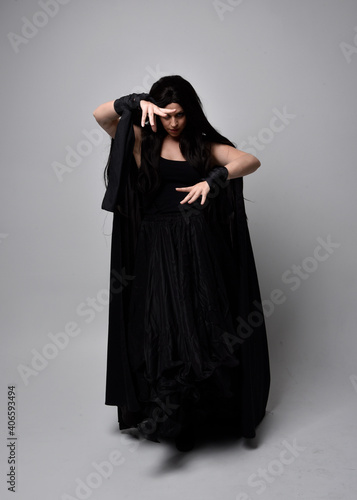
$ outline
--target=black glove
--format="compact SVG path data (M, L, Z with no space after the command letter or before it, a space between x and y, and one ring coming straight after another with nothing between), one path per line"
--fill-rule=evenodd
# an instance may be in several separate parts
M119 98L114 101L114 109L118 115L121 115L126 108L132 111L141 109L140 105L140 101L143 100L149 101L156 104L153 99L149 94L145 93L138 94L135 93Z
M219 166L214 168L208 173L207 177L200 179L203 181L207 181L211 190L214 185L218 183L221 187L226 181L228 176L228 169L223 166Z

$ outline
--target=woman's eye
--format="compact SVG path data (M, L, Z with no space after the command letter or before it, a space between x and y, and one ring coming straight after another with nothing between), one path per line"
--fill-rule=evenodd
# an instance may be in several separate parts
M184 115L184 113L177 113L175 116L178 118L182 118ZM167 115L164 117L162 117L166 120L170 119L173 115Z

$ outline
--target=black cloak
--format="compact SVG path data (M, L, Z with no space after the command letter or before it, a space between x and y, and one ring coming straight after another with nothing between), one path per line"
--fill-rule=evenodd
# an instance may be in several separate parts
M108 184L102 204L102 209L113 212L113 225L111 245L107 361L105 405L118 406L119 429L129 428L125 414L140 411L140 404L136 396L127 353L127 330L131 283L133 277L135 249L142 216L140 197L136 185L138 171L133 154L133 148L135 139L133 125L133 112L126 109L122 114L118 124L115 137L112 141L108 164ZM255 263L248 228L243 195L243 178L239 177L226 181L227 186L218 195L208 216L213 222L218 220L225 232L236 257L239 271L233 282L235 302L234 315L237 326L237 337L227 337L227 341L238 354L240 362L240 397L241 419L238 424L243 437L251 438L255 436L255 429L265 415L270 385L270 371L266 330Z

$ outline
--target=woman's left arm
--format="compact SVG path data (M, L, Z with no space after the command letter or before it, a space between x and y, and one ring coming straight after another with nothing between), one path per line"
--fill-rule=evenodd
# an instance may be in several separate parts
M253 155L246 153L228 145L213 143L211 146L211 152L215 165L226 167L228 174L227 179L230 179L244 176L254 172L261 164L259 160ZM188 192L187 196L179 203L181 204L194 202L201 195L201 206L205 203L208 194L210 190L210 186L206 180L204 180L192 186L175 188L177 191L184 192Z
M217 143L213 143L211 149L211 153L216 165L226 167L228 171L228 179L230 179L245 176L252 173L258 169L261 164L259 160L253 155L249 153L246 153L231 146Z

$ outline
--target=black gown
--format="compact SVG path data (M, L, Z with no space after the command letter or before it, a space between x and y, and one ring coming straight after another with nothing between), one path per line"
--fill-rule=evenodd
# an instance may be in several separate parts
M162 182L160 189L153 201L145 205L136 248L129 314L127 339L129 364L141 409L136 416L138 429L149 439L157 440L161 437L174 437L189 420L196 426L212 423L226 425L231 422L238 430L240 365L238 352L226 340L237 334L233 315L236 296L234 292L234 278L238 272L236 261L223 232L207 220L206 209L199 209L197 201L188 218L179 203L188 193L176 191L174 187L183 187L196 184L201 178L197 170L186 161L173 161L161 157L159 165Z
M134 141L131 112L125 110L119 122L115 138L112 142L108 171L109 182L101 208L114 212L111 252L106 393L105 404L117 406L120 430L135 426L151 440L176 436L189 418L198 425L231 425L242 437L253 438L258 425L264 417L270 384L268 347L258 281L244 207L242 178L230 179L222 189L211 191L203 209L198 198L193 204L178 204L188 193L175 191L175 187L192 185L202 178L190 163L160 159L160 170L164 181L153 202L142 200L137 188L138 170L132 153Z

